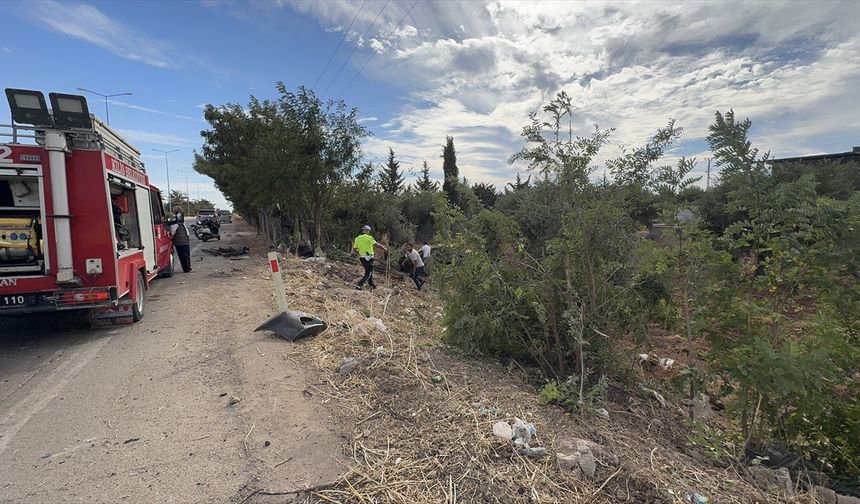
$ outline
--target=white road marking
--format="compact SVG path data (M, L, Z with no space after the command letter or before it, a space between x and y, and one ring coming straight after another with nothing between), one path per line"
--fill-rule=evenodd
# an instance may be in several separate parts
M75 376L78 372L92 360L111 339L112 334L98 340L81 345L78 349L48 375L40 385L39 389L27 394L26 398L12 407L0 422L0 456L7 449L10 442L18 433L33 417L41 412Z

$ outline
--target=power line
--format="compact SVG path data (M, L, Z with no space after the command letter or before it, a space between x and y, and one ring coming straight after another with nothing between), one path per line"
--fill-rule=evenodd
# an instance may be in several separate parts
M350 30L360 13L366 3L367 0L364 0L348 27L345 31L342 37L324 67L322 71L313 84L312 89L316 88L316 86L322 77L332 61L338 50L348 35Z
M370 63L377 53L374 51L370 57L356 74L343 89L339 94L336 99L340 99L340 98L368 65ZM417 4L419 0L415 0L411 7L407 11L394 28L386 37L382 42L383 46L393 34L411 12Z
M335 81L343 69L357 50L359 48L357 43L348 57L341 66L329 84L320 96L324 96L325 94ZM373 21L368 27L361 37L360 41L361 40L366 39L365 38L385 9L390 1L391 0L387 0L383 7L376 16Z

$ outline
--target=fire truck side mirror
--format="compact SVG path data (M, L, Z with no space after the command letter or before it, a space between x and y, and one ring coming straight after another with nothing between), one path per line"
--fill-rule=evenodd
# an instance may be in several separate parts
M75 95L56 93L49 93L49 97L51 104L53 113L54 123L57 128L92 129L92 123L85 97L79 95Z
M29 124L35 126L53 127L53 123L43 94L38 91L6 88L5 91L11 112L13 121L20 124Z

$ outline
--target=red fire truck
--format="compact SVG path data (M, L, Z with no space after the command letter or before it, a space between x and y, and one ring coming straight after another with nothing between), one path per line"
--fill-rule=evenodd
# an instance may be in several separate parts
M92 323L125 323L142 319L145 312L145 294L152 280L159 276L172 276L174 264L171 241L159 190L150 184L138 151L109 127L90 114L84 96L50 93L50 111L43 94L37 91L5 89L12 115L12 124L0 127L3 142L11 136L9 143L0 143L0 316L79 309L89 310Z

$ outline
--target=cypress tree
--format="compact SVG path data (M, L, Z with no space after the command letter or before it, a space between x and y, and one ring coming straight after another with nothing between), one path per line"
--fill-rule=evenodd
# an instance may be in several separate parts
M442 156L443 160L443 173L444 175L443 190L452 204L457 205L459 201L459 196L456 190L456 186L459 182L459 171L456 162L456 154L453 141L453 137L447 136Z

